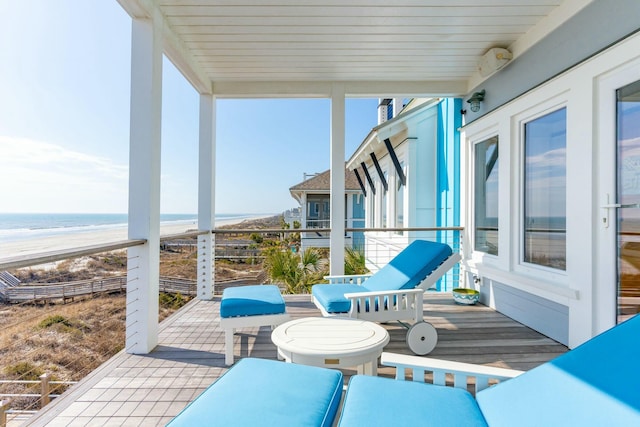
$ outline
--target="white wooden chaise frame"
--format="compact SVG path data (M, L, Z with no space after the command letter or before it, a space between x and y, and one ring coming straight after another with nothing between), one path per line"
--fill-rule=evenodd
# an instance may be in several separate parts
M321 311L323 316L346 316L363 320L383 323L393 321L413 320L413 325L409 326L405 325L408 329L406 341L409 347L416 354L423 355L432 351L437 343L437 332L431 324L424 321L423 312L423 293L432 286L462 259L459 253L453 253L434 270L419 284L414 288L389 291L369 291L344 294L351 304L349 313L328 313L321 304L314 298L314 303ZM325 276L330 284L352 284L363 285L371 275L353 275ZM395 304L385 304L384 301L395 301ZM368 310L358 309L367 306Z

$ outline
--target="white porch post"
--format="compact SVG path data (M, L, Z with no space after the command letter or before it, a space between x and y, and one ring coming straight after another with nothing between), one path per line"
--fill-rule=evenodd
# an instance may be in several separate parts
M214 290L214 264L215 236L210 231L215 227L215 121L216 117L215 102L215 96L204 94L200 95L199 145L199 172L198 201L198 228L209 232L198 237L198 265L197 276L198 298L202 300L209 300L213 298Z
M330 190L331 194L330 215L331 232L330 237L330 275L344 275L345 235L345 92L343 86L334 85L332 89L331 104L331 129L330 170Z
M157 17L149 19L133 19L132 31L131 90L128 232L129 239L146 239L146 244L128 249L127 275L126 352L137 354L147 354L157 345L158 341L160 234L161 105L162 87L162 20Z

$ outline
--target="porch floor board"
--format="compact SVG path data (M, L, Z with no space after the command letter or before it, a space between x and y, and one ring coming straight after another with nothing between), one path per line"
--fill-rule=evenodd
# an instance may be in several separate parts
M160 324L159 346L150 355L132 355L121 352L28 421L29 425L68 426L99 425L103 426L164 425L228 369L224 366L224 333L218 326L220 297L210 301L194 301ZM450 295L426 293L424 318L438 329L439 343L429 357L518 369L528 370L567 351L566 347L482 305L462 306L454 304ZM271 329L267 327L242 329L235 337L235 360L246 357L276 359L276 349L270 339ZM309 295L285 295L288 311L293 319L321 315L311 302ZM396 323L385 324L391 338L384 351L412 354L405 343L406 329ZM394 376L393 368L380 367L378 373L382 376ZM347 369L343 371L347 380L356 371Z

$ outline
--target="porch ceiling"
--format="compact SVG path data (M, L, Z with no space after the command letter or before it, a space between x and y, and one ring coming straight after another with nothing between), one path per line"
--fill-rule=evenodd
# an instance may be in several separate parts
M510 47L515 57L586 5L590 0L241 0L118 0L132 17L149 17L159 12L164 24L165 53L199 91L234 96L305 94L311 96L328 94L332 82L344 83L347 94L352 96L383 95L460 95L468 92L480 79L477 70L478 59L491 47Z

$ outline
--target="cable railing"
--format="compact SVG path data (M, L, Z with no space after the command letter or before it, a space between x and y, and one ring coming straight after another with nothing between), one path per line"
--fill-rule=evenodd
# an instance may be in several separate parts
M11 270L23 283L8 288L23 288L22 293L24 300L4 307L7 313L15 311L14 316L3 315L0 319L0 365L4 378L0 378L0 401L5 415L27 415L39 409L43 401L41 390L36 390L45 374L51 387L48 400L54 399L64 388L88 374L95 367L122 349L125 344L125 318L126 306L123 288L127 288L125 272L128 262L140 262L138 258L129 261L124 250L144 244L143 239L78 248L0 261L0 271ZM221 292L225 287L264 283L279 283L265 268L265 261L271 252L279 252L302 258L300 247L301 232L320 230L330 234L331 229L227 229L212 229L215 240L215 292ZM363 236L361 244L345 238L347 257L357 257L356 266L346 264L352 259L345 259L345 267L376 271L414 239L435 240L449 244L455 251L459 251L463 229L459 227L429 228L346 229L347 232L358 232ZM197 241L197 236L208 233L201 231L161 237L161 270L160 291L186 297L195 293L195 280L197 269L197 250L190 244ZM96 262L118 265L119 271L101 272L101 276L72 280L68 270L49 271L47 277L38 276L35 269L25 269L46 262L51 264L100 257ZM331 245L323 248L311 248L319 254L316 275L308 278L311 284L328 272ZM460 270L456 266L432 290L447 291L460 283ZM80 343L91 339L96 351L88 356ZM105 289L109 282L118 288L113 295ZM290 288L295 293L308 292L310 287ZM57 301L43 297L43 292L60 297ZM76 262L81 268L94 269L98 267ZM86 298L80 298L81 289L88 293ZM99 319L95 318L99 309L103 309ZM98 338L88 338L92 332ZM25 283L25 274L31 282ZM88 364L87 359L96 359ZM52 372L48 366L56 367Z

